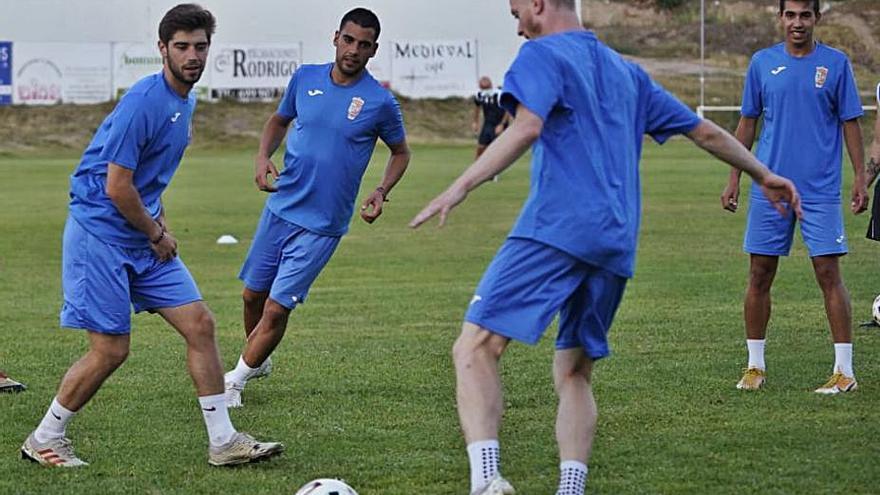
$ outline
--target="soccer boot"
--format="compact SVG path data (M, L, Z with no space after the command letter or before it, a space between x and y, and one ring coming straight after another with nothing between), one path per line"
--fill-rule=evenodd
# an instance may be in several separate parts
M766 374L765 370L755 367L750 367L745 369L741 380L737 383L736 388L742 390L757 390L762 387L766 379Z
M825 384L815 390L816 393L827 395L835 395L842 392L848 392L855 391L858 386L854 377L848 377L838 370L831 377Z
M267 377L271 374L272 370L272 361L270 355L250 378L251 379L257 379Z
M472 493L471 495L512 495L516 493L512 485L502 477L500 475L496 475L488 484Z
M249 435L242 432L236 432L232 439L227 443L218 447L212 446L209 449L209 464L216 466L222 466L235 465L259 461L283 453L284 447L281 443L271 442L259 442Z
M20 450L22 459L30 460L45 466L70 468L89 465L87 463L78 458L75 454L72 446L70 440L66 438L54 439L44 443L39 443L35 438L32 432L25 441Z
M26 390L27 387L23 384L11 379L4 373L0 371L0 392L20 392Z

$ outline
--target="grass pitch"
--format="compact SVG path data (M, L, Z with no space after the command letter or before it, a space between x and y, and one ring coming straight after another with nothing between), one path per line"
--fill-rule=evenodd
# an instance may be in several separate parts
M60 297L60 245L67 200L67 178L78 158L71 154L0 158L0 367L30 387L24 394L0 395L0 493L291 493L308 480L320 477L343 477L362 494L462 494L468 492L467 460L457 426L450 348L473 288L512 224L528 188L528 164L521 160L496 183L485 184L453 213L446 228L407 229L406 222L471 161L471 147L416 146L410 171L392 195L384 216L371 227L357 219L303 305L293 313L286 338L275 354L275 374L248 386L244 409L231 412L237 428L287 443L285 456L266 463L232 469L210 468L206 462L206 435L185 365L183 340L156 315L134 316L131 357L71 424L68 432L89 468L71 471L49 470L18 460L17 448L44 413L62 374L87 348L83 333L56 328ZM717 205L728 169L682 140L660 147L647 144L643 164L644 214L636 278L630 283L612 331L613 357L597 364L594 387L601 413L587 491L608 494L876 493L880 484L880 331L855 329L855 365L861 389L845 397L822 397L810 392L830 375L833 354L822 301L800 240L778 273L767 353L770 377L765 391L746 394L733 389L746 358L740 314L748 262L740 247L746 211L731 216ZM216 316L224 363L231 368L242 343L240 285L236 278L265 199L252 185L252 150L191 151L165 197L169 222L180 242L180 251ZM507 398L502 438L503 471L522 494L543 494L555 491L557 464L553 427L556 403L550 378L553 332L535 348L513 344L502 363ZM863 239L867 218L846 215L851 253L842 263L857 322L869 317L870 303L880 290L877 278L880 245ZM376 185L387 154L380 150L364 181L365 191ZM221 234L233 234L244 242L231 247L214 244Z

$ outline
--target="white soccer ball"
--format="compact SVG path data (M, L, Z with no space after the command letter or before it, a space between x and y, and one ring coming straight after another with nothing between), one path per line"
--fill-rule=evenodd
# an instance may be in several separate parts
M336 479L317 479L307 483L298 490L295 495L357 495L357 492L343 481Z
M875 299L872 306L872 316L874 321L880 326L880 294Z

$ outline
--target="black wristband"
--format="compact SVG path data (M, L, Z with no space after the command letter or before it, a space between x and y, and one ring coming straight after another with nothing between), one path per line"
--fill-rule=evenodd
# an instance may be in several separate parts
M156 244L160 243L165 237L165 231L163 228L159 236L154 240L150 240L150 243L155 245Z

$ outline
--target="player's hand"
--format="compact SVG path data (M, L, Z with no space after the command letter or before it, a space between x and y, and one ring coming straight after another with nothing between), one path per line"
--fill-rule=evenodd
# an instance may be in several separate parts
M800 196L792 182L787 179L772 173L770 173L761 180L761 186L765 196L779 213L784 216L788 215L789 209L793 211L798 219L802 219L803 215Z
M433 200L420 212L413 218L409 224L410 228L417 228L431 218L439 214L439 222L438 226L444 226L448 215L451 210L465 199L467 195L467 189L453 184L452 186Z
M385 201L385 195L381 190L377 189L372 192L363 203L360 209L360 215L363 220L368 223L371 224L383 213L383 204Z
M159 259L164 262L172 259L177 256L177 240L169 231L163 231L163 235L159 241L155 243L151 242L150 247Z
M255 161L255 181L256 185L260 191L269 192L276 192L277 188L273 184L268 181L267 176L271 174L273 182L278 180L279 173L273 162L268 158L262 156L258 156Z
M477 122L472 122L471 128L473 133L477 134L479 130L479 126Z
M494 131L496 136L499 136L505 129L503 124L500 124L496 126Z
M738 207L739 189L739 184L731 179L721 195L721 204L722 208L731 212L736 212Z
M860 180L857 178L852 187L851 211L857 215L862 213L867 210L869 202L869 198L866 184L864 178Z

